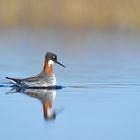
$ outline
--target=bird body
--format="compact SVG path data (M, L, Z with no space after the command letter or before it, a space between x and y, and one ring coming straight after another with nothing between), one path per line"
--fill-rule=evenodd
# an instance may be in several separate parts
M18 79L9 77L5 77L8 79L16 86L29 88L32 87L32 88L34 87L38 88L43 87L51 87L56 86L56 78L53 70L53 66L51 66L55 63L56 63L64 67L65 67L65 66L61 64L61 63L57 61L57 56L53 53L48 52L45 57L44 68L43 66L43 71L37 75L36 76L23 79Z

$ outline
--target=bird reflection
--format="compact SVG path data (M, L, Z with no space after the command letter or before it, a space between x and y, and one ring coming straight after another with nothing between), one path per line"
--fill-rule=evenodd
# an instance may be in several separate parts
M53 103L55 99L56 95L56 90L54 89L28 89L20 88L16 87L15 89L15 87L8 93L15 93L19 92L34 98L36 98L40 100L43 106L44 118L46 120L55 120L56 116L56 112L52 110Z

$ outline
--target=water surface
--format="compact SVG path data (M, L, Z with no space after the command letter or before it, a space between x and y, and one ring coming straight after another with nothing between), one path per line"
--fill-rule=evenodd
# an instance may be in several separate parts
M59 139L63 140L68 139L79 139L83 140L87 139L106 140L123 140L140 139L139 129L140 129L140 78L140 64L139 66L140 56L139 54L140 50L139 43L140 45L139 33L111 31L92 31L76 33L57 30L49 30L39 31L20 29L21 30L3 31L0 34L0 71L1 75L0 77L1 85L8 85L5 76L17 77L23 78L37 74L42 70L44 60L44 56L47 51L55 52L58 56L58 60L64 64L67 68L63 68L58 65L54 66L58 85L66 86L62 90L48 91L41 90L37 91L26 91L20 90L9 92L12 87L0 87L0 123L1 139L5 140L10 139L35 139L33 140L42 139ZM44 115L44 111L43 104L52 101L52 114L55 114L55 117L48 117Z

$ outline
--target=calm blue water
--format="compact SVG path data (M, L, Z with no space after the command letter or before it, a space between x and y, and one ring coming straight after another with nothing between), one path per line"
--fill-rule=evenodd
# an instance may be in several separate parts
M12 87L0 87L0 139L6 140L10 139L19 140L32 139L36 140L41 139L43 140L48 139L52 140L57 139L65 140L66 139L79 139L83 140L87 139L106 140L125 140L123 139L132 140L132 139L139 140L140 136L139 130L140 128L140 67L139 63L140 61L140 34L132 32L106 31L92 31L80 32L56 30L44 30L40 31L21 29L22 30L1 31L0 36L0 79L1 85L5 84L8 85L5 76L23 78L35 75L42 70L44 60L44 56L47 51L51 51L57 54L59 61L66 65L66 69L56 64L54 67L58 84L67 87L62 89L54 91L41 90L27 91L10 91ZM52 101L52 114L56 114L56 117L45 118L44 115L43 104L49 101Z

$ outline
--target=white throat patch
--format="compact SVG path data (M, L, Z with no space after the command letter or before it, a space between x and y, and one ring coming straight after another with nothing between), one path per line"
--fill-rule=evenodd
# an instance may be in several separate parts
M48 62L49 66L54 64L54 61L53 60L49 60Z

